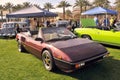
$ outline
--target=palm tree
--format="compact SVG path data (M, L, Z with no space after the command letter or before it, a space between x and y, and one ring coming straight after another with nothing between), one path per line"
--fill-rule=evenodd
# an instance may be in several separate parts
M72 17L72 12L70 10L66 10L66 16L69 17L67 18Z
M101 6L107 8L109 7L110 2L107 0L94 0L93 4L96 6Z
M110 7L110 1L108 0L104 0L105 2L103 5L103 7L108 8Z
M1 19L3 22L3 7L4 6L0 5L0 11Z
M31 6L30 2L24 2L23 4L23 8L26 8Z
M9 3L6 3L4 7L5 7L5 9L9 11L10 14L12 11L12 9L14 5L12 3L8 2Z
M45 3L44 6L44 8L48 10L49 12L49 10L54 8L52 4L48 2L49 3Z
M85 10L84 8L85 12L88 6L92 6L88 0L84 0L84 4Z
M63 8L63 19L65 19L65 8L71 6L68 2L64 1L61 1L57 7L62 8Z
M120 4L120 0L116 0L114 4L115 4L116 10L120 13ZM119 14L118 13L118 18L120 18L120 14Z
M38 8L41 8L40 5L34 4L32 5Z
M80 10L80 15L81 17L82 9L83 5L84 7L85 0L76 0L74 7L78 6Z
M16 4L18 5L13 6L13 11L16 11L22 9L22 5L20 4Z
M116 0L114 4L115 4L117 10L119 11L120 9L120 0Z

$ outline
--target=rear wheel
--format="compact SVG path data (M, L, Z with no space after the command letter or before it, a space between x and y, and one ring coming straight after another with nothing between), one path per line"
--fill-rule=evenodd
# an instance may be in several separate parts
M22 44L18 41L18 51L21 52L25 52L25 49Z
M81 37L87 39L92 40L90 36L88 35L84 35Z
M51 54L48 50L44 50L42 54L42 60L46 70L51 71L53 71L55 68L55 66L53 58Z

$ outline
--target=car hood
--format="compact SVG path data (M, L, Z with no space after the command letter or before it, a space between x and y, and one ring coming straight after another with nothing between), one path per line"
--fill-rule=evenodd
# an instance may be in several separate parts
M68 56L69 56L72 62L83 61L83 60L91 58L105 53L107 52L106 48L102 46L102 45L97 43L90 40L79 38L74 38L76 39L71 39L63 41L59 41L52 43L51 44L55 47L62 51Z

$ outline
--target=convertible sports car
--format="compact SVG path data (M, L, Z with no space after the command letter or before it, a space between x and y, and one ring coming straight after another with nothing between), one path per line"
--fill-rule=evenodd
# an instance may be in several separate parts
M109 52L107 51L105 47L104 47L100 44L97 43L90 40L79 38L76 37L72 32L67 29L63 27L51 27L47 28L40 28L39 31L35 31L23 32L17 34L16 38L18 42L18 49L21 53L22 52L26 50L33 54L39 58L42 59L44 65L46 69L46 70L51 71L55 70L55 67L57 67L64 71L68 72L72 72L74 70L78 69L83 66L87 65L92 62L92 63L102 59L105 57L107 57Z
M120 23L116 23L116 27L115 27L111 29L109 28L111 27L102 27L104 26L99 27L95 26L95 27L92 26L91 28L90 26L87 28L76 28L75 30L75 34L79 37L85 38L100 42L100 43L112 45L116 46L120 46Z

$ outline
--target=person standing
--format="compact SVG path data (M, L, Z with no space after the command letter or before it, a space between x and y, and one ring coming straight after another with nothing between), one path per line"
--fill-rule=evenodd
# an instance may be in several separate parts
M19 24L15 24L15 29L16 33L20 33L21 30L20 29Z
M104 22L104 26L110 26L110 22L108 18L106 17L104 17L103 24Z
M111 16L110 21L110 26L112 27L113 26L113 22L114 22L113 16Z
M25 23L26 21L28 28L30 26L30 22L29 18L26 18Z
M118 22L118 20L116 16L113 21L112 27L115 27L116 22Z
M74 30L77 26L77 22L78 21L74 20L72 22L72 30L74 33Z
M35 17L33 20L33 30L37 30L37 19Z
M99 27L99 23L98 16L96 16L94 17L94 21L97 27L98 25Z
M47 20L47 27L50 27L50 22L51 21Z

